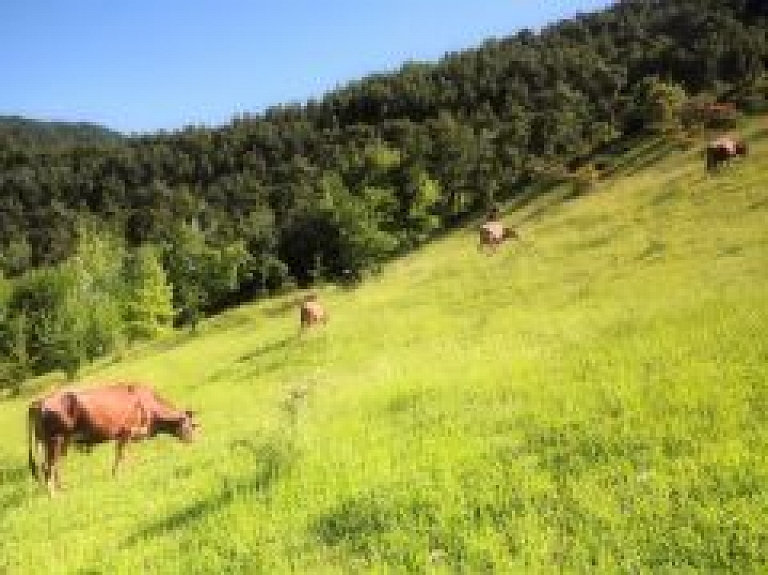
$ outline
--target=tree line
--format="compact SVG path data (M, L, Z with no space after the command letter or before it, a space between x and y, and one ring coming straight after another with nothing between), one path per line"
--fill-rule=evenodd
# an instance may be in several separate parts
M596 177L595 158L621 141L646 132L682 134L708 122L734 119L703 113L712 102L727 101L750 113L768 109L768 12L760 0L625 0L601 12L581 15L535 32L525 30L465 51L447 54L437 63L406 62L397 72L371 75L305 103L275 106L260 114L238 116L222 127L189 126L175 131L119 137L85 126L79 136L61 128L40 136L40 125L26 130L23 121L0 131L0 318L0 361L7 380L62 367L70 371L82 362L176 322L194 324L202 314L282 288L324 280L355 282L393 256L411 250L437 233L514 194L531 181L573 178L577 185ZM67 344L55 338L73 333L79 336Z

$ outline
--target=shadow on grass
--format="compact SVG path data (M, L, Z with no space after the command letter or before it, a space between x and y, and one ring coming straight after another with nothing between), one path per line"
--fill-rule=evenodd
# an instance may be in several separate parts
M269 353L284 349L292 342L297 340L297 336L290 337L290 336L277 341L269 342L262 345L251 351L240 356L237 361L242 363L251 361Z
M768 139L768 127L761 127L754 132L749 139L750 139L751 143L755 143L762 140Z
M642 261L657 260L662 258L667 247L665 242L655 239L650 239L646 244L645 248L635 257L635 261Z
M620 175L632 175L642 170L650 167L662 160L664 157L679 150L679 147L672 142L667 141L661 138L655 138L644 144L633 147L631 145L627 148L629 151L620 156L610 169L606 170L605 175L612 177Z
M542 196L550 192L559 185L557 182L540 181L532 183L525 187L523 192L515 195L506 204L503 211L504 216L516 212L524 208Z
M295 310L297 316L302 297L299 294L294 297L287 297L283 300L279 301L272 305L266 306L261 310L261 314L270 317L279 317L284 315L293 310Z
M178 328L171 334L151 340L136 344L119 353L115 353L110 357L104 360L104 365L110 365L120 363L124 361L145 355L149 352L156 353L162 353L175 350L192 341L211 334L225 331L239 329L253 322L251 317L241 313L225 313L219 316L212 316L202 321L196 328L184 327Z
M759 200L749 205L748 208L750 210L757 210L762 209L766 207L768 207L768 198L760 200Z
M235 312L224 313L220 315L215 315L206 320L202 325L202 332L207 333L218 331L226 331L243 327L253 323L253 318L243 313L237 313L236 309Z
M563 250L566 255L579 253L604 247L610 245L621 238L625 235L625 231L622 226L611 225L611 226L598 228L596 233L589 235L583 234L587 236L564 244Z
M308 527L310 535L328 547L340 548L346 553L378 560L393 566L406 567L405 572L424 572L424 557L419 557L421 549L415 550L410 546L393 543L391 534L404 529L438 524L438 508L434 502L405 494L398 490L379 489L354 495L340 501L325 512L313 518Z
M258 362L270 354L282 350L286 350L292 344L299 341L298 333L293 336L288 336L280 340L266 343L238 357L234 363L217 370L207 378L207 383L214 383L233 378L240 380L247 380L253 377L270 373L284 366L286 362L282 357L276 358L266 363Z
M533 184L517 199L513 200L510 210L517 211L533 203L534 201L538 200L542 203L536 207L519 219L518 224L526 223L537 219L541 216L550 212L568 201L578 197L578 194L574 194L572 187L562 182L548 183Z
M280 439L261 443L248 439L239 439L230 443L230 451L254 459L254 473L247 476L223 480L219 491L186 506L167 516L148 523L124 540L120 546L123 549L140 546L145 540L172 534L177 531L186 529L209 515L220 511L238 500L267 492L294 463L296 454L292 444Z
M654 206L658 206L679 200L681 198L686 194L680 185L669 185L651 198L650 204Z
M344 498L309 521L307 535L340 555L360 561L362 565L380 566L382 572L411 573L506 573L505 565L486 548L477 547L472 535L482 529L484 533L492 532L504 538L506 550L512 557L519 555L520 547L517 535L510 531L517 517L525 512L525 502L514 491L501 487L493 493L472 489L480 477L486 477L484 471L466 470L456 479L468 488L460 507L447 507L440 501L439 488L432 495L417 493L402 485L382 486ZM503 497L497 497L500 490Z

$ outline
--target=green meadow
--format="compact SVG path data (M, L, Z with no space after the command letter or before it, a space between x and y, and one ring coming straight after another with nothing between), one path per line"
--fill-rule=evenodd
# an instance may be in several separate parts
M569 573L766 572L768 568L768 161L768 124L764 117L744 125L751 156L710 175L704 168L702 143L682 151L649 139L613 161L612 169L591 191L577 196L567 184L505 204L503 218L523 235L491 255L477 251L477 224L448 234L388 266L354 290L327 285L317 291L331 313L328 325L299 337L296 293L243 306L205 321L196 333L179 333L86 369L82 382L135 381L150 383L180 407L198 409L203 428L200 440L187 446L167 437L132 445L120 477L110 478L113 446L98 447L90 455L71 450L61 468L67 489L52 499L31 478L26 465L26 406L30 398L61 381L57 374L27 384L27 394L0 402L0 574L106 573Z

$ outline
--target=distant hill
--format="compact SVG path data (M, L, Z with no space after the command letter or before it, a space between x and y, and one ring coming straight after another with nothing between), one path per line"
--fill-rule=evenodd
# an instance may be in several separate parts
M44 147L49 147L53 146L64 147L102 143L106 141L117 141L122 135L101 125L83 122L44 121L15 116L0 116L0 145L12 140L17 146Z

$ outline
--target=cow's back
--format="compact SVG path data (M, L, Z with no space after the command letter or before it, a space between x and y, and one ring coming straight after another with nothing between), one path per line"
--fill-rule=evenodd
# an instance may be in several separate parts
M71 418L74 423L73 434L77 441L85 443L96 443L120 437L136 437L148 435L150 426L150 414L141 401L141 396L133 386L110 386L101 388L84 389L72 394Z
M120 383L108 387L116 393L121 393L134 398L136 402L140 405L144 413L150 420L151 433L154 434L154 426L159 423L160 425L169 424L180 421L186 416L186 412L177 408L167 400L156 393L155 390L148 386L134 383Z
M301 311L301 320L302 324L311 324L325 319L325 312L323 307L316 301L306 301L302 304Z
M713 149L722 149L726 153L732 155L736 153L736 142L733 138L726 136L718 138L710 143L709 147Z
M481 227L481 240L487 244L498 243L504 238L504 227L502 223L498 221L490 221L485 223Z

